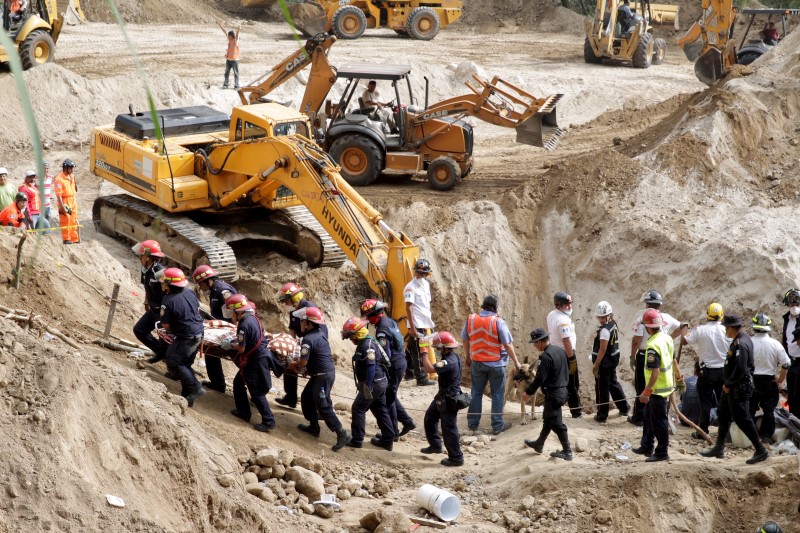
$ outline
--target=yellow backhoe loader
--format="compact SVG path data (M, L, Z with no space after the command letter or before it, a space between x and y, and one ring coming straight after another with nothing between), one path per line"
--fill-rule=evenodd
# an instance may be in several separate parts
M658 18L654 17L653 4L646 0L627 3L622 0L597 0L595 15L592 21L586 21L586 36L584 46L584 62L599 64L605 59L631 63L635 68L647 68L652 64L662 64L666 53L666 43L663 39L654 37L652 33L652 23L656 20L677 23L677 9L660 9Z
M346 257L354 263L379 297L389 303L392 315L405 328L404 285L412 279L412 267L419 256L418 247L405 235L390 228L378 212L344 181L330 157L310 138L310 124L308 117L274 102L233 108L231 116L204 106L158 110L159 137L150 114L131 112L117 116L115 124L93 128L90 140L90 164L92 172L131 193L97 198L92 215L99 230L132 242L148 238L157 238L169 260L191 270L199 264L209 264L228 279L236 279L236 258L229 243L243 242L247 254L268 249L277 250L307 260L311 266L341 264Z
M23 66L26 70L38 65L52 62L55 57L55 48L65 19L58 11L57 0L35 0L31 2L22 2L23 9L15 13L11 13L9 2L3 2L3 28L15 44ZM0 46L0 63L7 63L9 59L8 51ZM82 14L79 2L73 0L77 6L72 8ZM72 0L69 6L74 6Z
M243 104L261 102L276 88L310 64L311 68L300 110L311 118L317 140L340 166L342 175L351 185L369 185L385 170L409 174L425 171L432 186L438 190L449 190L470 173L473 165L473 128L462 119L472 116L496 125L517 129L516 142L552 150L564 132L557 126L556 105L562 94L538 98L497 77L487 81L474 74L465 84L470 93L429 105L427 85L424 105L420 106L413 94L410 79L411 67L406 65L368 64L345 65L334 69L328 61L327 54L336 37L320 33L307 42L305 46L285 59L252 85L240 88L239 93ZM391 86L391 121L387 113L379 117L376 109L364 106L360 95L369 79ZM328 102L327 97L336 80L344 80L345 86L338 103Z

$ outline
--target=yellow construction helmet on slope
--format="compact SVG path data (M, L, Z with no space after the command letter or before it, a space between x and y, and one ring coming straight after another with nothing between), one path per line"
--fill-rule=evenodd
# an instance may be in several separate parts
M707 312L707 319L713 321L721 320L724 316L723 307L718 303L714 302L714 303L709 304Z

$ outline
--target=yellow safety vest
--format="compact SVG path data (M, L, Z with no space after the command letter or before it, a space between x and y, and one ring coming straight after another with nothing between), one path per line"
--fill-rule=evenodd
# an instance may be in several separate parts
M647 342L646 349L646 358L651 350L659 353L661 362L660 372L656 381L653 387L653 394L664 397L669 397L675 388L674 377L672 370L674 345L671 337L660 331L650 337ZM645 364L644 374L645 376L645 383L649 383L652 372Z

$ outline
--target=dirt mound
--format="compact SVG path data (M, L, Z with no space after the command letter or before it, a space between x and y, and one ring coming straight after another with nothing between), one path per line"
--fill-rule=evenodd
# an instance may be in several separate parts
M465 0L464 5L465 12L458 24L472 26L482 32L514 32L518 30L528 31L533 28L541 31L563 33L577 35L584 33L583 17L575 12L549 0Z
M116 5L119 12L125 22L137 24L156 23L210 23L225 16L219 9L223 9L232 2L210 2L206 0L115 0ZM81 7L89 21L114 23L115 21L106 0L82 0Z

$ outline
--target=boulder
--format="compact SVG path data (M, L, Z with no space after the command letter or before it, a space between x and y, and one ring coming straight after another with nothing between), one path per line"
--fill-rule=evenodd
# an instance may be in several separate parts
M276 450L268 449L264 449L257 452L256 457L256 464L261 466L268 467L273 467L279 460L279 452Z
M413 525L411 521L403 510L391 508L385 508L381 510L381 521L377 528L374 529L374 533L396 533L409 531Z
M315 514L323 518L331 518L334 516L335 510L330 506L322 504L315 504L314 507Z
M255 483L248 484L244 487L248 493L257 497L260 497L265 488L264 486L257 482Z
M341 489L344 489L348 491L353 494L363 486L361 480L351 479L343 482L339 485Z
M276 464L271 471L271 477L275 479L283 479L286 473L286 467L282 464Z
M603 524L610 524L613 518L611 512L607 510L601 510L597 512L595 517L598 523Z
M295 482L295 490L306 496L312 501L319 500L324 492L324 482L322 477L317 473L305 468L298 466L293 466L287 469L286 474L287 479Z
M378 511L371 511L362 517L359 522L360 526L365 529L369 531L373 531L380 525L381 521L381 517Z
M243 475L244 481L246 485L255 484L257 484L259 480L256 474L251 472L245 472Z
M581 437L575 438L574 447L576 452L583 452L587 451L589 446L587 438Z
M278 454L279 460L281 464L287 467L291 466L294 459L294 454L291 450L281 449Z
M351 494L347 489L339 489L336 494L337 500L339 500L344 501L350 499L352 495Z
M228 488L234 485L236 479L232 475L228 474L224 474L217 477L218 483L223 487Z
M523 498L522 503L522 508L525 510L531 510L535 505L535 498L531 495L527 495Z

